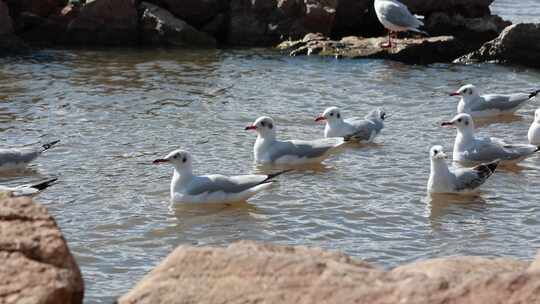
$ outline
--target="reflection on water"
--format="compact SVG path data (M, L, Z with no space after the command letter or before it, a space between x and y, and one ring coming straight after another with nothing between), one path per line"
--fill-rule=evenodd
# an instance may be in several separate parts
M242 239L314 246L338 250L388 267L417 259L452 254L495 255L531 258L540 244L539 230L540 156L531 157L515 167L501 168L487 181L478 197L460 197L426 198L426 184L429 174L429 147L440 143L451 152L456 130L441 129L440 122L454 116L457 102L446 94L466 83L476 83L483 91L511 92L536 86L540 81L540 72L524 68L489 65L448 65L412 66L388 61L366 60L337 60L317 57L289 58L268 50L207 50L198 52L175 50L50 50L38 52L28 57L0 59L0 130L3 146L23 146L60 138L63 142L45 153L25 174L0 177L2 184L14 185L56 176L61 181L38 197L58 221L84 274L87 303L108 303L127 290L179 244L224 245ZM276 179L271 188L245 203L211 206L170 205L169 184L173 168L153 166L151 161L179 147L192 151L195 172L224 174L271 173L287 168L259 166L252 163L255 135L242 129L260 115L272 116L284 138L313 139L322 137L324 127L313 122L313 118L328 106L339 106L346 117L362 117L375 107L383 107L390 115L381 134L373 145L349 144L320 165L300 167ZM513 143L524 143L536 104L532 102L512 116L497 121L479 122L478 135L498 137Z

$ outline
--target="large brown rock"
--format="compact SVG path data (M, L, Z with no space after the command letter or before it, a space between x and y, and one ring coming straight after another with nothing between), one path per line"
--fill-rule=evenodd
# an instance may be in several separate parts
M329 39L320 34L308 34L302 40L296 41L287 41L278 45L278 49L288 51L291 56L306 55L315 55L351 58L366 58L389 59L414 64L428 64L438 62L449 62L471 50L468 46L461 41L450 36L442 36L423 38L400 39L394 40L398 45L393 48L382 48L381 44L385 42L387 38L383 37L377 38L367 38L352 36L344 38L338 41Z
M229 4L229 0L184 0L180 1L176 0L151 0L150 2L154 3L163 8L169 11L177 17L183 20L193 26L198 28L208 23L215 18L218 14L227 10Z
M167 11L151 3L142 2L140 8L143 13L140 22L141 39L143 43L153 45L191 46L215 47L216 41L214 38L203 32L199 31L184 21L177 18Z
M0 200L0 303L24 303L49 304L82 303L83 297L83 280L79 269L67 246L66 242L54 220L43 206L33 203L29 198Z
M535 24L530 23L526 24L518 24L512 25L504 29L498 37L491 41L487 42L478 50L470 53L456 60L456 62L467 63L494 61L540 68L540 23Z
M493 259L476 257L442 258L400 267L388 272L338 253L300 247L265 245L249 242L238 242L226 248L180 246L130 291L119 299L119 304L168 303L319 303L356 303L383 304L408 303L412 304L505 303L536 303L540 294L540 272L526 271L528 263L507 259Z
M67 28L67 42L70 43L88 45L118 45L135 44L138 40L138 33L137 29L138 19L137 11L133 0L95 0L84 5L80 10L76 18L71 21Z
M13 32L13 25L12 20L9 13L9 10L6 4L0 0L0 36L5 35L12 34Z
M421 15L428 15L435 12L446 12L450 14L458 13L466 17L479 17L491 14L490 13L489 7L494 0L447 0L443 1L437 0L400 0L400 2L404 3L413 13Z

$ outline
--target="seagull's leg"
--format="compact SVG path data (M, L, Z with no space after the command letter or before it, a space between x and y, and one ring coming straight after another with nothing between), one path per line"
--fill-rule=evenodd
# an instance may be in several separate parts
M389 42L385 43L384 42L380 44L380 47L385 48L390 48L392 47L392 43L391 38L392 31L389 30L388 35L388 41Z

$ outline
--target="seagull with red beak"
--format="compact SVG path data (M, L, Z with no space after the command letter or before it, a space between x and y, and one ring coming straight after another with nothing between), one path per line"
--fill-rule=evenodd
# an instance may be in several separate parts
M241 175L235 176L213 175L195 175L192 170L192 156L186 151L180 149L171 152L163 158L157 159L152 162L155 164L160 164L164 163L172 165L174 169L170 187L170 192L171 200L176 203L213 203L215 204L237 202L243 202L265 189L269 187L274 178L287 171L282 171L274 174L262 175Z
M453 161L464 162L490 162L500 160L502 164L516 163L535 153L540 149L536 146L527 144L509 144L497 138L477 138L475 135L473 118L468 114L457 114L451 121L441 123L441 126L451 126L457 128L457 133L454 145L453 156Z
M381 109L377 109L372 111L364 117L364 119L355 118L344 119L338 107L329 107L320 115L314 120L317 122L322 121L326 122L324 133L325 138L342 137L349 141L356 141L362 143L371 143L374 139L382 130L384 126L384 121L387 116L385 112Z
M254 123L246 127L245 130L252 130L257 132L257 138L254 147L254 158L256 163L271 164L296 165L315 163L319 163L326 159L334 149L344 144L344 140L341 138L323 139L307 141L301 140L297 140L281 141L276 138L276 127L272 118L264 116L258 118Z
M534 91L530 93L519 93L507 95L495 94L481 95L476 87L471 84L463 86L456 91L450 94L450 96L458 96L462 99L458 102L457 113L466 113L476 118L483 117L512 114L525 105L529 101L539 94L540 90Z

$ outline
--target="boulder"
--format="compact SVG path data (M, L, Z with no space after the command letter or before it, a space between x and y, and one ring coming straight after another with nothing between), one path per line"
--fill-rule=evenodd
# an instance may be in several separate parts
M502 31L505 28L511 24L511 22L503 20L500 16L494 15L488 15L480 17L471 18L467 18L460 14L451 15L446 12L437 12L429 15L425 21L425 30L432 36L452 34L453 36L470 41L469 43L476 43L478 48L483 42L491 40L498 36Z
M455 62L460 63L470 63L492 61L513 64L518 64L533 67L540 68L540 40L537 38L540 37L540 24L535 24L530 23L526 24L518 24L512 25L504 29L498 37L491 41L485 43L480 49L458 58Z
M227 0L184 0L180 1L176 0L151 0L150 2L155 4L169 11L177 17L183 20L193 26L199 28L211 21L220 13L224 12L228 9L229 1Z
M460 14L466 17L482 17L490 14L490 10L489 7L494 0L447 0L443 1L437 0L399 0L403 3L415 14L427 16L435 12L445 12L449 14Z
M175 17L169 12L153 4L142 2L140 8L143 13L140 22L141 42L145 44L156 45L187 46L194 46L215 47L216 43L215 39L209 35L196 29L182 20Z
M389 59L414 64L428 64L438 62L450 62L454 59L470 51L470 48L459 40L451 36L443 36L423 38L399 39L393 41L398 43L395 48L381 48L381 43L386 42L387 38L383 37L375 38L366 38L353 36L347 37L337 41L328 38L320 34L308 34L302 40L296 41L287 41L278 45L278 49L288 51L291 56L306 55L313 55L330 56L338 58L368 58Z
M28 198L0 200L0 303L37 303L44 304L67 303L83 303L83 282L80 271L56 223L44 207L34 203Z
M410 303L420 304L509 303L537 303L540 295L540 273L526 271L528 263L506 258L456 257L435 259L408 265L387 271L339 253L296 246L274 246L242 241L231 245L226 248L180 246L146 276L129 292L118 300L118 304L175 303L315 303L367 303L371 304Z
M228 38L228 43L232 45L273 45L286 39L299 39L308 33L313 32L320 32L326 35L331 33L336 15L337 0L232 0L230 18Z
M133 0L95 0L84 5L76 17L67 25L67 43L87 45L126 45L138 43L138 30L137 32L138 16L137 11Z
M13 34L13 25L12 20L9 13L9 10L6 4L0 0L0 36L4 35Z
M67 4L68 0L6 0L8 5L13 11L14 16L18 16L21 12L28 12L42 17L46 17L54 13Z

